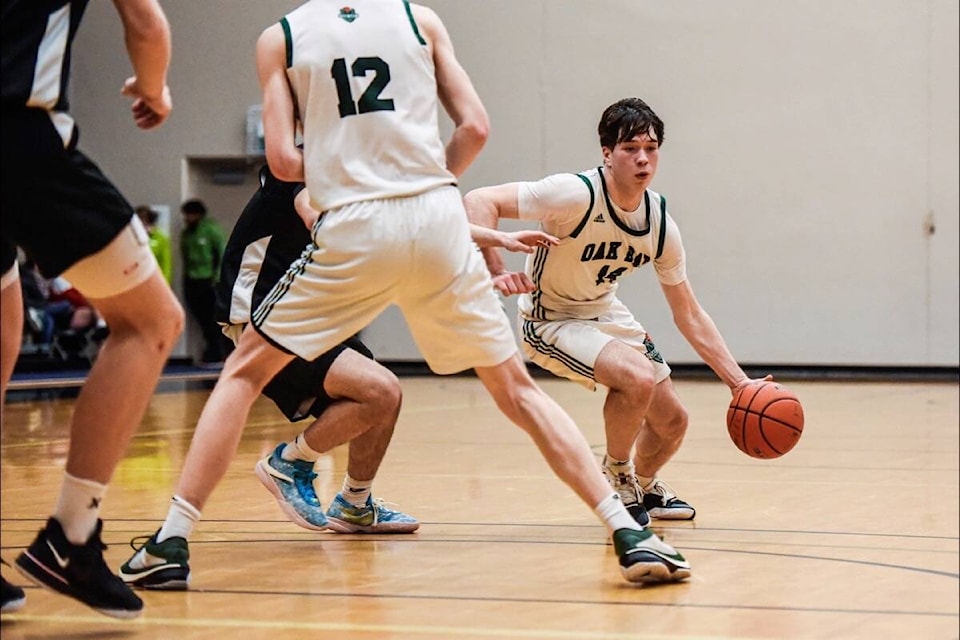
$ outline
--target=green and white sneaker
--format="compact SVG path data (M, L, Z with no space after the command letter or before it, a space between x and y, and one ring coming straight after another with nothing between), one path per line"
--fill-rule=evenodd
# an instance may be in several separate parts
M119 576L129 586L151 590L187 590L189 586L190 572L188 542L182 537L171 537L158 544L157 540L158 531L151 536L140 536L133 539L130 544L135 551L129 560L120 567ZM138 547L137 542L145 541Z
M664 542L649 529L637 530L624 528L613 532L613 544L618 557L622 575L630 582L653 583L679 581L689 578L691 574L690 565L680 553Z
M361 507L354 506L338 494L326 513L329 529L338 533L411 533L419 529L419 522L414 518L401 512L388 509L382 500L378 500L368 497L365 505Z

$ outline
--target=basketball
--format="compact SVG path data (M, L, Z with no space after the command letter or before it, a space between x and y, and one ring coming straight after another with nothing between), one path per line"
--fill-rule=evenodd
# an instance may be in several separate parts
M763 459L777 458L789 452L798 442L804 428L804 415L802 405L794 393L782 385L771 381L757 381L744 386L731 401L728 408L726 421L729 435L737 448L751 457Z

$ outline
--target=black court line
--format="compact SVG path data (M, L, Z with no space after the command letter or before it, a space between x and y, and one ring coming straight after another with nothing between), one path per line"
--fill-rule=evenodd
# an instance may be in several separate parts
M912 616L935 618L960 618L960 613L885 609L853 609L813 607L727 604L654 602L615 600L506 597L484 596L457 596L434 594L409 594L401 593L379 594L365 594L343 591L288 591L266 590L189 588L191 596L208 595L276 596L314 598L348 598L354 600L404 600L466 602L484 602L508 604L555 605L589 605L631 607L741 611L757 611L787 613L818 613L856 615ZM641 594L651 589L657 590L683 587L685 583L674 583L645 586L624 584L619 588L634 590ZM153 590L148 593L163 593L168 596L186 592ZM22 588L40 590L44 588L31 584L25 584Z
M960 537L897 533L879 533L847 531L780 529L715 527L697 526L696 521L680 521L690 526L664 524L669 521L657 520L652 527L655 531L676 532L682 531L703 533L710 532L787 534L811 535L858 536L876 538L960 541ZM421 526L440 526L488 528L511 528L576 529L591 530L598 529L599 524L587 524L565 523L555 524L533 523L511 523L452 521L430 521L420 520ZM202 519L202 523L207 524L288 525L293 523L285 519L258 520L240 519ZM345 539L355 537L362 539L414 539L423 532L414 535L402 534L336 534L337 538ZM107 519L106 523L155 523L158 527L163 518L120 518ZM36 523L41 524L46 522L46 518L26 517L2 517L0 522ZM221 531L220 534L235 534L250 533L245 531ZM307 531L301 532L294 529L290 535L298 533L310 535ZM255 530L254 534L263 534ZM212 532L202 531L208 535Z

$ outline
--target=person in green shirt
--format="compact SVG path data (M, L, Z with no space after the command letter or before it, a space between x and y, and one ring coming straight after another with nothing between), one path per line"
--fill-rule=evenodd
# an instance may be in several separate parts
M150 248L156 259L164 278L168 284L172 284L172 272L173 268L171 244L168 236L156 226L159 216L158 212L147 205L139 205L135 210L146 230L149 237Z
M223 362L229 349L215 317L215 286L219 276L226 239L223 229L217 222L207 217L207 208L200 199L190 199L181 205L184 227L180 239L180 244L183 269L183 291L185 306L200 326L203 336L204 346L200 365L215 365Z

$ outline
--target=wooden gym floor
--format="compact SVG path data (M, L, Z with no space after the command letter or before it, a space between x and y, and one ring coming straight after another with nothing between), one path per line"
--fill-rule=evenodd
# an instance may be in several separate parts
M752 460L733 448L723 424L729 392L717 381L677 380L678 392L690 410L691 424L684 446L662 475L698 512L695 522L656 522L654 528L692 561L693 577L686 583L641 588L622 581L605 533L590 511L556 479L523 433L505 421L474 377L402 377L405 399L394 441L375 485L375 493L422 520L418 534L390 537L313 533L289 523L251 471L258 458L297 432L268 402L259 399L231 470L211 500L191 543L192 591L142 593L147 609L137 621L114 621L65 598L34 587L7 565L2 575L27 589L27 606L2 618L2 639L281 638L417 639L824 638L958 638L960 617L957 383L871 383L785 381L805 403L806 431L796 449L777 461ZM162 519L207 391L182 389L158 394L104 501L106 559L115 568L129 556L129 539L155 531ZM37 397L10 403L2 443L2 549L8 563L28 544L54 506L67 448L66 425L73 400ZM600 459L603 441L600 413L603 396L557 379L540 379L540 384L578 420ZM345 447L320 460L318 492L326 502L338 491L345 465Z

